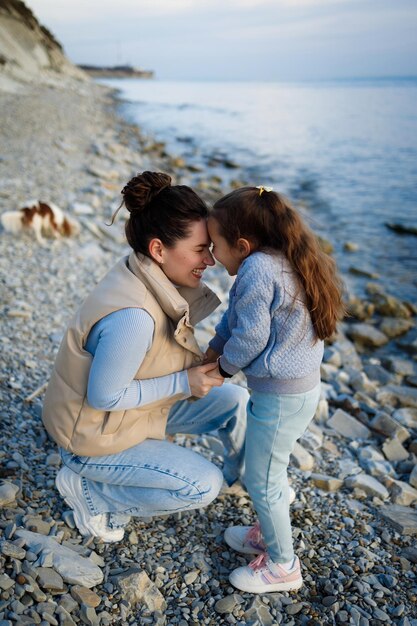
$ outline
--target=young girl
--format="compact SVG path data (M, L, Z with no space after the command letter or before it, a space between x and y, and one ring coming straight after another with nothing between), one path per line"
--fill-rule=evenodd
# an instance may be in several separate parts
M230 377L241 370L245 373L251 393L247 411L248 418L245 455L245 483L260 521L253 527L234 526L226 530L225 541L238 552L260 555L247 566L235 569L230 576L230 582L241 591L260 593L297 589L303 585L299 559L294 555L289 512L288 462L296 440L302 435L314 415L320 395L320 365L323 353L323 340L334 332L337 321L342 315L341 291L333 260L321 251L317 240L285 198L266 187L244 187L232 192L216 202L208 220L208 229L213 245L213 255L236 280L230 292L228 309L216 328L216 335L210 343L206 356L207 360L218 360L219 370L223 377Z

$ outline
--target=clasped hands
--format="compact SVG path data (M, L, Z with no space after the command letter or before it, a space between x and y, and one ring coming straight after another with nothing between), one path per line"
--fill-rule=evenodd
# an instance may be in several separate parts
M210 348L209 347L204 356L203 364L189 369L187 371L190 389L193 396L199 398L206 396L213 387L219 387L223 384L224 380L219 371L217 361L219 354Z

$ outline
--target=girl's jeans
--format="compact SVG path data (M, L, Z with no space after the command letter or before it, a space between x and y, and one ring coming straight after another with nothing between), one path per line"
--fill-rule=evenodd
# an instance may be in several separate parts
M299 394L271 394L252 391L248 405L247 420L247 432L245 448L245 484L256 510L269 555L274 562L289 562L294 557L289 509L289 493L287 471L290 455L298 438L304 433L316 410L320 394L320 384L311 391Z
M63 463L82 477L82 487L91 515L110 513L109 524L113 527L124 526L131 516L147 517L203 507L210 503L219 493L223 480L223 473L212 463L193 451L165 440L148 439L119 453L104 456L94 457L79 456L61 449ZM167 425L167 434L183 433L201 434L216 430L225 447L224 477L230 485L240 476L243 464L248 392L235 384L226 384L219 388L214 388L204 398L191 402L187 400L177 402L170 410Z

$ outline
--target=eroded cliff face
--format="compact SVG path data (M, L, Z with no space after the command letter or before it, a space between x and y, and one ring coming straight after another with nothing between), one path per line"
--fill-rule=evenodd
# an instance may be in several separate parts
M87 75L70 62L66 57L62 47L50 32L40 24L29 8L20 0L0 0L0 74L5 79L27 82L42 82L51 79L67 76L81 80L88 80Z

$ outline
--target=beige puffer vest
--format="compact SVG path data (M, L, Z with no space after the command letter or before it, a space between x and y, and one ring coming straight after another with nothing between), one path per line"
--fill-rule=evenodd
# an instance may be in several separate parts
M201 362L202 354L194 336L193 325L208 316L220 303L216 295L204 285L197 288L175 288L155 262L140 254L133 253L118 262L97 285L74 316L65 332L45 395L42 418L46 429L59 446L76 454L84 456L96 456L116 453L135 445L148 438L163 439L169 410L176 401L184 398L183 394L151 403L139 408L117 411L104 411L95 409L89 405L86 397L88 380L92 357L84 348L90 330L100 319L115 311L130 307L142 308L150 314L155 324L153 343L134 379L147 379L166 375L197 365Z

